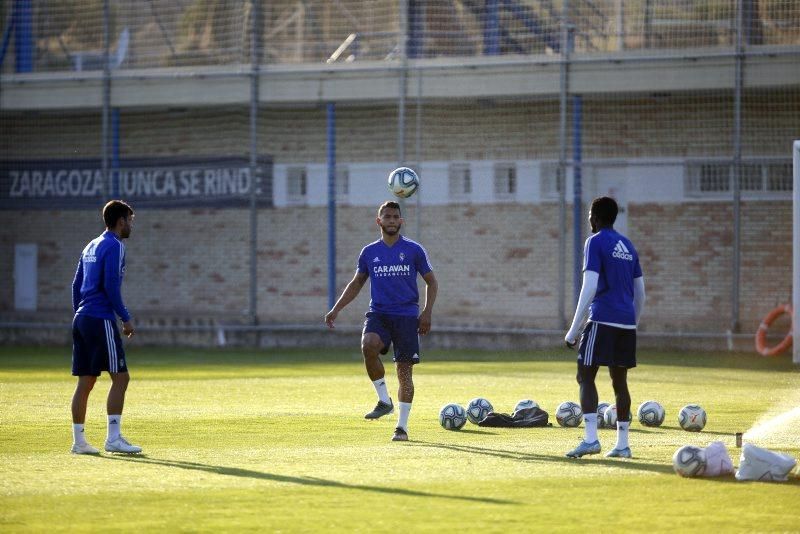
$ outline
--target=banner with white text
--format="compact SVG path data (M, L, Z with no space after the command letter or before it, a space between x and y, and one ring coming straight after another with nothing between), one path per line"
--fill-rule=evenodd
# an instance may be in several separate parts
M135 160L122 160L110 168L106 179L99 159L0 161L0 209L82 209L96 206L107 199L118 198L131 202L138 208L144 207L175 208L201 206L226 207L246 206L250 201L252 177L248 158L235 157L205 158L151 158ZM272 159L263 155L257 161L254 184L256 201L259 207L272 207Z

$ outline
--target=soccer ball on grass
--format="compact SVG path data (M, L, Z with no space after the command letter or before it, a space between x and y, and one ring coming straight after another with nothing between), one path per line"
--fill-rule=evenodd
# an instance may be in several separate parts
M707 421L707 415L704 409L698 405L691 404L683 407L680 411L678 417L678 421L681 427L682 428L687 431L698 432L703 429Z
M576 427L580 425L583 419L583 413L580 406L574 402L570 401L565 401L558 406L556 413L556 419L559 425L563 427Z
M706 458L705 449L691 445L687 445L678 449L673 456L673 468L678 475L685 477L693 477L700 476L705 472L706 466Z
M445 405L440 411L439 420L442 427L448 430L460 430L465 424L467 420L467 414L463 407L454 403Z
M534 408L535 407L539 407L538 403L533 400L529 399L525 399L518 401L514 408L514 412L524 409Z
M618 414L616 405L610 405L604 410L603 414L603 418L605 426L609 428L617 428Z
M609 403L605 402L599 402L597 409L597 428L606 428L607 426L605 423L604 415L605 411L610 405Z
M468 420L473 424L477 424L486 417L489 413L493 411L493 406L487 399L478 397L471 400L469 403L466 411Z
M645 426L656 427L660 426L664 422L665 416L665 411L661 404L653 400L642 403L639 407L637 413L640 423Z

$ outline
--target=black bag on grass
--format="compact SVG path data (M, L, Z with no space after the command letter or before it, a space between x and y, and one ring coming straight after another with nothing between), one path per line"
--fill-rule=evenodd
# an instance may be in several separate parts
M512 415L501 413L491 412L482 420L478 424L479 426L492 427L536 427L553 426L547 422L549 416L547 412L538 407L526 408L515 411Z

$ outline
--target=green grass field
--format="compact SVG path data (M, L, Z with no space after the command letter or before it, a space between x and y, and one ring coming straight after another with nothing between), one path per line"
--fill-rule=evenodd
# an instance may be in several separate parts
M127 348L131 377L122 432L145 450L140 456L76 456L69 454L71 435L69 404L74 386L68 349L0 348L0 531L304 531L392 532L447 531L486 532L800 531L800 481L795 474L787 483L742 483L730 477L685 480L672 473L671 456L679 446L724 441L738 466L733 434L800 406L800 373L787 358L765 359L749 354L682 354L639 351L640 366L629 374L634 407L651 398L664 404L668 419L660 429L631 425L632 460L613 460L598 456L573 461L563 456L583 436L583 428L487 429L468 424L461 432L444 431L438 424L438 409L447 402L467 403L474 396L488 397L497 411L510 412L518 399L534 398L553 416L559 402L578 399L574 355L564 350L524 353L428 351L415 372L416 394L407 443L390 443L397 414L370 423L362 417L375 403L375 393L365 374L357 350L277 350L263 351L143 349L131 343ZM790 417L779 425L767 426L752 442L800 458L800 419ZM105 396L110 380L104 375L91 396L86 431L88 442L101 447L105 436ZM686 433L677 426L677 410L691 401L705 406L710 419L703 433ZM603 372L597 379L601 400L614 401L609 380ZM614 445L615 431L600 430L604 452ZM396 380L389 361L386 374L395 398Z

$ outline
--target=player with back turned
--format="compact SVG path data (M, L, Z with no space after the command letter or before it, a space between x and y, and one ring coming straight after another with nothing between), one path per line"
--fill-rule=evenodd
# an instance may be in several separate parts
M419 363L419 335L426 335L431 328L432 308L439 288L424 247L400 234L403 221L398 202L388 201L379 206L376 223L380 228L382 238L362 248L358 261L356 273L332 308L325 316L325 322L331 329L339 312L357 296L366 281L370 279L371 299L362 333L361 346L367 372L378 394L378 404L364 417L368 419L377 419L394 411L394 406L386 388L384 367L379 355L388 353L390 346L394 346L394 356L399 384L399 417L392 441L408 441L408 419L414 394L412 375L413 364ZM419 311L417 280L418 273L426 283L426 296L423 310Z
M580 387L580 401L585 423L585 436L582 442L565 456L575 458L600 452L601 448L597 433L597 419L598 395L595 379L599 366L608 366L615 395L618 416L616 446L605 456L628 458L632 456L628 438L631 400L627 383L627 370L636 366L636 329L643 309L645 298L644 282L637 252L630 240L613 228L618 212L617 202L608 196L592 200L589 219L593 235L585 241L582 287L572 324L565 337L566 346L573 348L588 312L588 323L582 333L579 347L577 380Z
M102 371L108 371L112 382L107 399L108 426L105 450L110 452L141 453L141 447L129 443L120 433L122 412L129 378L122 341L116 324L117 316L123 321L123 334L130 338L134 333L130 315L122 300L121 287L125 271L125 247L122 241L130 236L134 217L133 208L119 200L111 200L103 207L102 214L106 229L102 234L88 243L82 251L72 286L72 298L74 311L72 373L78 380L72 400L73 436L72 454L96 454L100 452L85 441L84 426L89 395Z

